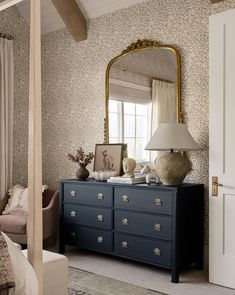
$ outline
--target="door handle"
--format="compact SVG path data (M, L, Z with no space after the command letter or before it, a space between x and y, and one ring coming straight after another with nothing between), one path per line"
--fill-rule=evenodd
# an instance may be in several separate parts
M213 176L212 179L212 196L213 196L217 197L218 195L218 189L219 185L221 187L224 185L218 182L218 178L217 176Z

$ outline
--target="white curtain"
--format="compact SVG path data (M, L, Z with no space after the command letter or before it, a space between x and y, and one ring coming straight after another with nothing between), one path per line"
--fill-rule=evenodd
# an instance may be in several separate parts
M151 133L153 134L156 130L160 123L173 123L177 122L177 103L176 94L175 83L171 83L155 80L153 80L152 83L152 129Z
M5 38L0 38L0 170L0 198L3 198L8 189L12 183L13 157L13 113L14 91L14 72L13 49L13 41Z
M176 90L175 83L170 83L152 79L152 115L151 134L153 135L156 130L161 123L176 123L177 121L177 107ZM151 161L153 162L159 154L159 152L151 152Z

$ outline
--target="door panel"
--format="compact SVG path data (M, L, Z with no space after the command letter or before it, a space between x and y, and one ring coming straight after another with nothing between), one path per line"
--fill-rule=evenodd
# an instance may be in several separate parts
M224 222L223 226L224 230L224 237L223 254L228 256L232 256L235 257L235 248L234 244L235 236L235 220L234 216L235 212L235 194L231 195L227 194L223 194L223 202Z
M210 17L209 38L209 49L210 68L209 72L210 82L209 90L210 94L209 105L209 163L210 167L209 172L210 181L209 204L209 278L210 282L226 286L231 288L235 288L235 236L234 232L235 220L235 112L235 53L235 10L228 11ZM212 196L212 176L218 176L218 181L224 185L218 188L218 196Z

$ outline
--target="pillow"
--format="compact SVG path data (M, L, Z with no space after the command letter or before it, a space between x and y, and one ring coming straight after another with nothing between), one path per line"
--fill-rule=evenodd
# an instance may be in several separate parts
M31 265L27 259L8 237L5 234L1 233L3 234L7 244L10 257L12 265L15 282L15 287L9 290L9 295L38 295L38 282L34 271Z
M8 209L12 201L13 195L15 190L18 189L24 189L24 187L18 184L14 185L16 186L11 187L8 191L8 193L9 197L8 202L5 208L5 210Z
M28 188L24 188L24 187L18 184L9 189L8 192L10 197L4 211L1 213L4 215L8 214L21 215L27 215L28 213ZM48 187L47 185L43 185L42 188L42 194Z

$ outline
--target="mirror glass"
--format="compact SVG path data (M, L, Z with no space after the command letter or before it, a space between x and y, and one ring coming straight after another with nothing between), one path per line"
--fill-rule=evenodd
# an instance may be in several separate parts
M148 141L160 123L171 122L177 122L179 117L179 81L180 77L179 64L179 58L176 51L170 48L158 46L131 51L123 54L113 59L109 64L107 70L106 82L107 98L108 138L108 143L126 143L128 148L128 157L134 158L138 162L149 162L151 159L150 153L144 149Z

